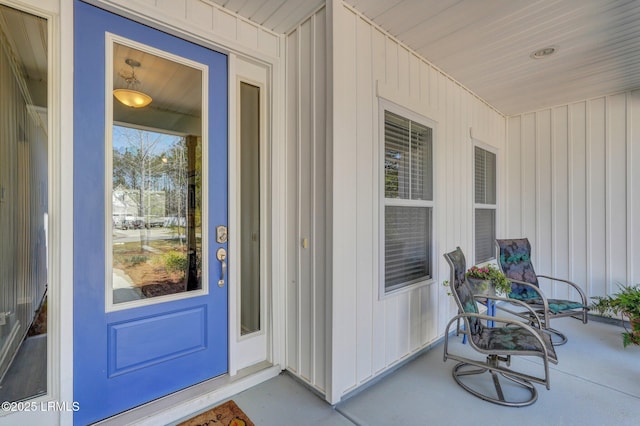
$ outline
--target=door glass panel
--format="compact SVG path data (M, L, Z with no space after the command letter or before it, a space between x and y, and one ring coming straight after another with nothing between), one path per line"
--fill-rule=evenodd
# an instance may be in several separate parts
M47 20L0 4L0 316L0 401L12 402L30 398L47 392L47 307L52 308L47 302L48 267L47 261L48 245L48 117Z
M203 163L202 140L203 70L136 48L115 42L113 46L113 122L111 138L111 211L112 299L114 304L177 294L202 288L202 187ZM123 92L132 89L131 93Z
M241 289L240 293L241 303L241 336L260 330L260 194L260 92L260 88L246 83L241 83L240 92L240 134L241 156L241 249Z

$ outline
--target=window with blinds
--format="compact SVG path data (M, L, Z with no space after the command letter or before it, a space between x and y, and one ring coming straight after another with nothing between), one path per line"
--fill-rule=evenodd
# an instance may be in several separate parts
M432 277L431 265L433 188L433 129L389 111L384 112L384 228L385 242L384 258L385 272L385 293Z
M475 263L481 263L495 258L495 252L494 243L496 236L496 154L476 146L474 149L474 191L475 213Z

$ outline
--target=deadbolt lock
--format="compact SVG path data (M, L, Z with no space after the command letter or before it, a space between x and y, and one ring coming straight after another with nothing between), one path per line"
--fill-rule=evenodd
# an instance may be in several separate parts
M222 244L226 243L228 238L227 227L223 225L218 225L220 226L216 226L216 242L220 244Z

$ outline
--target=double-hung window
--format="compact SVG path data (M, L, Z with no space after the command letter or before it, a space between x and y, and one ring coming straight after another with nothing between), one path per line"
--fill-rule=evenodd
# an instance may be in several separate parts
M474 146L474 182L475 248L475 264L488 261L495 258L495 252L494 243L496 236L496 154L478 146Z
M384 293L388 292L431 279L432 275L433 169L433 127L384 109L384 195L383 200L384 224Z

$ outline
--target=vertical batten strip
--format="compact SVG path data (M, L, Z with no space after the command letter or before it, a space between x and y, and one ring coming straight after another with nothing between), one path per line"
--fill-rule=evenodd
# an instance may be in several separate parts
M567 107L567 186L566 190L567 198L567 217L568 259L569 263L568 270L568 279L574 282L575 263L574 244L573 240L574 236L574 229L571 223L571 218L573 218L574 210L574 198L572 195L572 188L574 184L573 174L574 172L573 127L573 104L569 104ZM573 301L575 290L570 290L569 298Z
M586 275L587 279L585 291L587 295L591 294L593 268L591 244L592 244L591 231L592 224L591 203L591 182L592 178L591 167L591 147L592 141L591 132L589 131L592 117L591 101L587 100L585 104L585 160L586 180L587 184L585 193L586 203L586 256L587 263L586 268Z
M305 373L302 369L301 327L302 311L301 289L302 287L302 258L300 240L302 233L301 224L302 220L301 216L302 212L301 203L302 199L300 182L302 181L301 147L302 131L301 105L302 99L301 46L303 41L302 38L301 24L296 29L296 72L297 76L296 85L296 108L295 112L296 128L296 227L295 244L296 270L296 285L297 289L296 296L296 321L297 325L296 330L296 359L297 371L300 376L304 378Z
M361 275L359 266L359 262L361 255L360 250L362 249L361 240L359 235L360 207L359 199L360 193L359 189L360 181L360 169L358 164L359 150L359 137L358 126L355 126L354 133L354 145L355 161L353 165L355 172L355 187L356 191L355 198L355 231L356 239L354 243L356 253L354 273L356 294L356 299L354 305L355 310L354 317L358 321L360 310L360 304L363 303L362 298L358 297L359 293L358 289ZM353 39L348 41L358 50L358 17L355 13L350 17L349 25L353 27L352 32ZM361 349L357 343L354 349L354 385L360 384L360 378L358 374L360 358L359 354ZM352 66L356 84L353 88L355 95L355 105L360 105L358 104L360 94L358 90L357 80L358 70L358 58L355 54ZM356 326L354 332L355 341L359 343L359 338L360 328ZM357 112L353 111L355 116L357 122ZM364 303L369 302L365 300Z
M556 124L555 115L555 109L549 109L550 116L549 119L550 127L549 131L550 143L550 163L551 171L550 178L551 180L549 188L551 192L550 198L551 202L550 211L551 209L551 220L549 225L551 237L551 266L551 276L557 276L556 269L556 259L558 251L557 243L558 239L557 235L558 229L555 223L557 218L557 201L558 191L556 187L557 179L557 168L556 159L554 153L557 144L555 128ZM557 297L556 291L557 285L555 282L551 282L551 294L553 297Z
M632 131L632 109L631 92L627 92L625 95L625 146L626 172L626 195L627 199L626 206L626 226L627 232L626 249L626 284L633 284L634 270L633 260L634 246L634 224L632 220L633 214L633 206L634 198L632 173L633 167L633 154Z
M611 189L611 146L610 133L611 129L610 104L611 100L609 96L604 97L604 150L605 154L604 163L605 194L604 199L605 215L604 213L605 223L605 242L604 246L605 252L605 290L608 294L612 288L611 255L611 195L610 197Z
M537 268L540 269L540 249L539 251L540 241L540 173L538 173L540 165L540 131L538 127L540 123L539 111L533 114L533 132L534 154L533 179L534 187L533 187L535 203L534 212L535 217L534 221L535 231L534 229L535 240L533 243L533 253L534 263Z
M372 214L371 230L372 242L371 247L369 248L372 261L372 279L373 289L370 301L372 305L370 318L370 322L372 329L369 349L371 354L371 362L370 371L371 375L375 375L375 363L374 354L376 353L375 340L375 335L381 331L375 329L376 320L376 312L379 283L379 259L377 255L379 222L379 186L378 155L379 150L377 134L377 120L372 119L370 128L372 136L371 147L372 174L370 176L372 184L371 210ZM371 27L367 25L368 29L369 43L368 42L370 62L374 62L374 39ZM377 99L372 95L371 111L372 117L378 117ZM371 84L375 81L374 74L374 67L370 67L369 72L369 80Z
M317 185L316 154L316 147L318 142L316 128L316 107L317 103L316 84L316 16L315 14L310 17L311 56L310 54L311 70L311 82L309 86L311 91L311 99L314 100L310 105L311 111L311 149L310 147L311 159L310 169L311 179L310 200L311 206L310 211L312 216L310 222L310 228L309 232L311 257L310 259L311 279L311 288L310 292L311 304L311 333L310 372L309 376L312 384L317 384L316 369L316 343L317 335L316 335L318 319L317 311L316 290L318 285L316 271L317 264L316 259L316 226L317 214L316 191Z
M519 195L520 209L520 220L519 227L520 229L519 236L522 236L524 233L524 222L525 218L524 215L525 211L524 200L524 180L525 176L524 165L524 151L523 147L524 129L524 115L520 115L520 123L519 148L520 154L518 160L519 161L518 165L520 173L520 191Z

